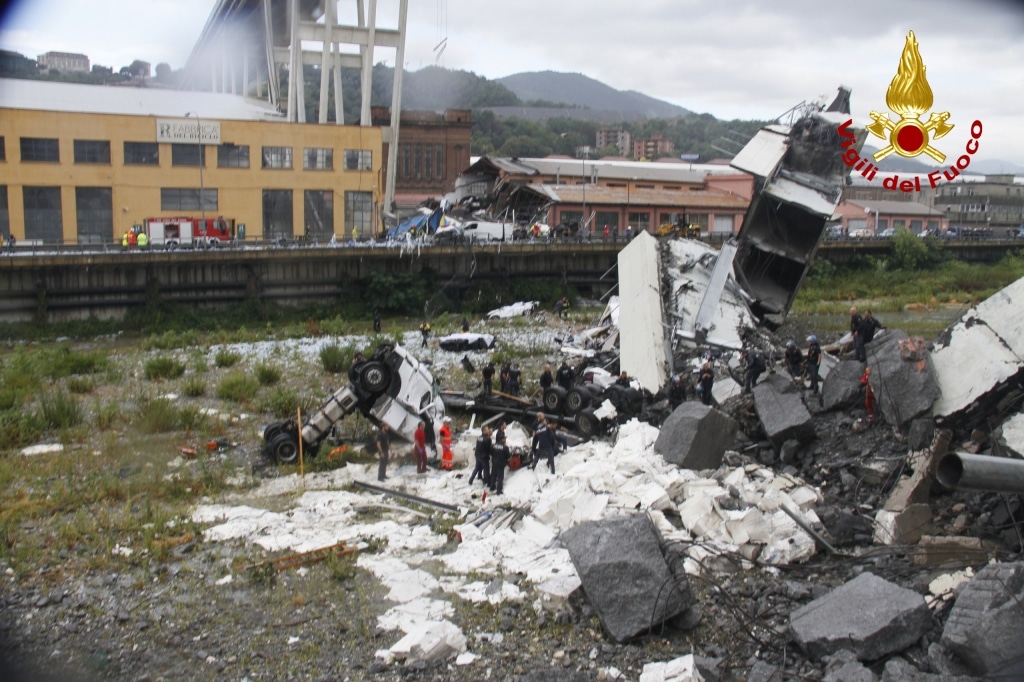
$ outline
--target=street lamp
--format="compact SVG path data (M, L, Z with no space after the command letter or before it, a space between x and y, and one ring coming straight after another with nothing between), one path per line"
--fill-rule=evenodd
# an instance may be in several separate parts
M197 122L199 153L199 179L200 183L199 204L201 212L202 221L204 232L206 228L205 214L203 172L204 160L204 148L202 138L203 133L201 120L196 112L186 112L185 118L194 117Z

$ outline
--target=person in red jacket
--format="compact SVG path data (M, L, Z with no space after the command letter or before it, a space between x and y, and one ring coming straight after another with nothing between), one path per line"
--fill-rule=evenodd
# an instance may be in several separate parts
M452 445L451 418L445 415L442 425L439 430L441 439L442 451L442 455L440 467L444 470L452 470L453 464L453 454L451 446Z
M871 368L866 366L864 372L860 380L860 384L864 387L865 393L865 405L867 412L869 425L874 424L874 413L875 397L872 384L870 378Z
M418 473L426 473L427 469L426 435L424 421L419 421L414 436L414 456Z

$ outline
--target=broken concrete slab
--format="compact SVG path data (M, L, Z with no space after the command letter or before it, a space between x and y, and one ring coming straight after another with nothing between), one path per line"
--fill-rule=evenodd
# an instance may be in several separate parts
M922 337L910 337L903 331L893 329L882 338L872 342L869 362L878 408L886 422L901 429L906 428L914 419L930 412L934 403L941 393L929 352Z
M932 532L932 514L930 504L910 504L904 509L898 511L880 510L877 514L875 519L876 523L873 537L875 544L888 545L900 545L913 544L919 541L924 534Z
M941 395L935 402L932 413L940 423L956 426L968 425L989 415L996 404L1021 393L1021 381L1024 375L1024 277L1009 285L965 313L939 337L933 346L932 359Z
M976 682L976 678L972 676L962 676L942 674L933 674L921 671L901 657L896 657L886 662L880 682Z
M941 640L942 644L977 673L985 675L999 673L1000 678L1019 680L1024 673L1024 661L1021 657L1024 648L1024 562L994 564L984 567L961 591L945 625ZM1012 676L1009 666L1018 674Z
M445 660L465 651L467 647L466 637L457 626L447 621L421 623L412 627L408 633L390 648L390 653L400 660L413 661L420 660L432 663Z
M923 597L914 591L900 587L866 571L853 580L790 614L790 631L795 641L811 658L818 659L843 649L851 650L860 661L872 661L910 646L932 627L931 615Z
M667 351L663 323L660 270L657 239L647 232L642 230L618 255L620 336L620 367L654 394L667 383L669 355Z
M853 361L844 361L837 363L821 385L822 406L826 411L849 408L864 403L864 394L860 381L863 371L863 364Z
M924 449L930 447L936 427L933 419L929 417L922 417L913 421L910 426L908 436L908 447L911 451Z
M657 662L645 664L639 679L640 682L703 682L704 678L698 670L693 654L689 654L666 662Z
M1024 413L1020 413L1006 420L993 433L995 447L1003 454L1020 458L1024 458Z
M666 460L683 468L696 470L715 469L721 465L725 451L733 442L738 426L735 420L715 408L693 401L688 401L681 404L664 422L654 446L655 452L662 455Z
M872 671L857 660L856 655L844 648L828 659L825 676L822 682L877 682L877 677Z
M585 594L599 616L606 631L615 642L624 642L648 630L653 626L682 613L694 604L695 600L685 573L673 574L661 550L661 536L655 525L645 513L581 523L563 532L560 537L568 552L582 583Z
M570 597L580 588L582 584L578 576L570 576L556 576L536 586L536 590L539 595L539 601L542 608L547 611L554 612L569 610Z
M980 538L964 536L937 536L925 535L920 538L912 558L912 563L917 566L932 566L952 562L959 565L980 563L995 555L997 546L992 543L987 543Z
M903 511L913 504L926 503L930 500L931 487L935 479L935 472L937 464L947 452L952 435L951 431L943 429L934 433L929 449L913 450L907 455L907 464L911 471L911 475L900 479L886 500L884 509L893 512Z
M769 439L776 448L780 448L788 440L796 440L802 443L810 442L815 436L811 415L804 404L801 394L792 383L780 374L773 374L768 379L754 387L753 392L755 409Z

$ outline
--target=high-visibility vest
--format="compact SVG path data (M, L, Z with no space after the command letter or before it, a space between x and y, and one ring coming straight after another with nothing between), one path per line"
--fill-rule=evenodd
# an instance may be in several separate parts
M442 447L441 469L451 470L453 463L453 453L451 448L452 438L451 431L447 424L443 424L439 431Z

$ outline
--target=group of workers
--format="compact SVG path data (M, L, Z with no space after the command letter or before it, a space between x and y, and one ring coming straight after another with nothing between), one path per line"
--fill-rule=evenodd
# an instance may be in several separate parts
M124 232L121 241L122 247L129 249L135 248L137 246L140 248L146 248L149 244L149 239L148 234L144 231L137 231L133 229Z

